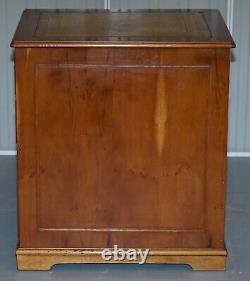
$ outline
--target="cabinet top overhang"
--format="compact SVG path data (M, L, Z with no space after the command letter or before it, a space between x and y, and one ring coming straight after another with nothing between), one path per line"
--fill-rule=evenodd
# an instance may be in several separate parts
M24 11L12 42L10 46L17 47L93 47L103 47L108 46L115 47L119 46L128 47L164 47L219 48L231 48L236 46L219 11L217 10L140 10L118 11L96 10L28 10Z

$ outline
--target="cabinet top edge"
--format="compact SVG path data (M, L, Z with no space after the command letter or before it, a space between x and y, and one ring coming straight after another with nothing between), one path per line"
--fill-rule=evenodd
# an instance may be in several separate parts
M37 9L33 10L27 9L23 13L15 34L10 45L15 48L24 47L117 47L160 47L209 48L234 48L235 44L219 10L129 10L125 11L117 10L57 10Z

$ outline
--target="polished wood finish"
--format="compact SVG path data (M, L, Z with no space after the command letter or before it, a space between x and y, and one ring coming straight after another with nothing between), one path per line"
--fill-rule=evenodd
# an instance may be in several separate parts
M147 10L123 11L87 10L83 11L75 10L25 10L22 17L16 33L12 42L12 46L17 47L53 47L57 46L61 47L106 46L121 46L132 47L136 46L159 47L166 47L205 48L209 47L218 48L223 48L234 47L234 43L232 38L219 11L217 10Z
M26 47L18 48L20 41L14 40L15 48L18 170L19 214L19 234L18 265L20 269L47 269L56 263L77 262L100 262L99 250L116 244L124 248L149 248L153 254L156 249L163 249L146 262L153 263L188 263L195 269L223 269L225 265L224 227L226 154L227 148L227 113L230 46L233 41L221 42L214 46L212 29L206 30L201 23L201 29L194 30L194 36L206 36L212 34L209 48L192 48L198 42L188 41L189 48L170 47L159 48L157 39L153 48L135 45L131 48L114 46L97 48L85 46L86 41L81 41L82 48L60 46L60 36L54 48L46 48L48 43L43 36L49 29L41 16L41 27L35 28L42 41L35 47L26 41ZM72 22L72 13L68 19L65 11L61 12L62 21L53 18L54 12L45 11L44 18L48 17L53 27L50 31L54 36L58 22ZM20 29L29 17L36 17L37 13L28 11L22 20L15 38L20 38ZM81 250L80 255L65 255L65 250L74 248ZM186 20L199 12L181 14ZM89 259L87 253L92 249L100 249ZM77 12L76 22L83 21L80 16L83 12ZM62 31L65 35L75 26L69 25L69 30ZM181 28L178 43L184 38ZM206 12L207 17L212 17L215 12ZM119 21L120 13L111 15ZM174 22L172 16L177 17L177 11L168 19ZM76 33L88 31L77 28ZM92 12L91 17L100 16ZM46 249L52 249L49 256ZM168 18L168 13L160 12Z
M49 270L56 264L79 263L122 263L111 258L110 262L105 262L101 257L101 253L102 249L60 249L21 249L17 250L18 270ZM169 249L167 250L155 249L150 251L149 255L145 263L172 264L185 264L191 266L192 269L197 270L221 270L226 268L226 251L222 250L192 249ZM125 259L123 263L136 263Z

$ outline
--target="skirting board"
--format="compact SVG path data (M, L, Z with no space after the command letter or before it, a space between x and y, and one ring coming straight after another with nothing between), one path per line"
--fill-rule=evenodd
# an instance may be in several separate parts
M15 156L17 154L16 150L0 150L0 156Z
M250 157L250 152L228 152L227 155L229 157Z
M228 152L227 155L229 157L250 157L250 152ZM15 150L0 150L0 156L15 156L17 154Z
M50 248L46 249L34 248L18 248L16 252L17 258L17 265L19 270L50 270L55 264L80 263L138 263L126 259L122 261L117 261L113 259L109 261L104 261L102 258L101 253L103 249L79 249L75 248L71 249L63 248ZM164 264L186 264L192 267L193 270L225 270L226 265L227 253L226 249L151 249L145 263Z

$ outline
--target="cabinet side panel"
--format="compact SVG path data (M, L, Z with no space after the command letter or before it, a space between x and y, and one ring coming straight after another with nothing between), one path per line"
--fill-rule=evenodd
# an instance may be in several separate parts
M209 75L209 67L205 66L125 66L111 66L107 65L95 66L64 64L54 65L53 64L36 65L35 117L37 170L38 229L45 231L107 230L170 231L204 231L205 212L204 205L206 148L206 118ZM194 99L196 103L195 109L193 105Z
M211 106L209 107L208 118L208 144L207 179L208 186L207 191L207 220L208 229L211 234L211 247L216 248L224 248L225 209L226 178L227 150L227 139L228 117L229 68L230 66L230 50L224 49L219 49L214 51L212 67L211 84L212 90L209 98Z
M224 205L226 154L226 138L229 53L225 50L188 50L108 48L102 49L39 49L18 49L16 53L17 115L20 241L22 247L110 247L116 244L123 247L205 247L224 248Z
M26 48L15 50L16 89L16 97L17 141L17 156L18 168L17 172L18 176L18 204L19 213L18 217L19 223L19 238L20 246L25 246L34 238L34 234L36 231L36 187L35 150L34 121L34 97L33 93L34 81L34 70L29 57L31 49Z

